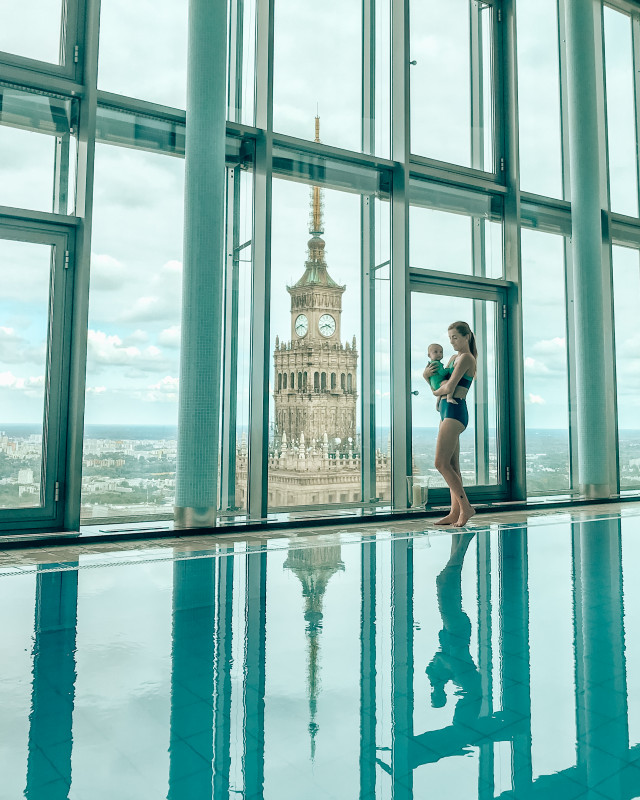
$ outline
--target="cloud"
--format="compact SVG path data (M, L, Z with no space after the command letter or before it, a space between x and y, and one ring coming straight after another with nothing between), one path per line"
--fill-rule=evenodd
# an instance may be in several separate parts
M158 343L167 348L179 348L180 344L180 325L174 325L163 330L158 336Z
M144 395L144 399L151 402L177 402L178 398L179 378L167 375L158 382L148 387L147 391Z
M12 327L0 327L0 363L11 364L21 364L25 362L40 364L44 364L46 353L46 348L44 344L40 346L34 346L26 339L18 335Z
M127 336L123 339L123 344L127 346L145 343L149 341L149 336L144 330L137 329L132 333Z
M28 397L42 397L45 383L44 376L38 376L26 378L15 376L11 371L0 372L0 388L18 391L23 391Z
M124 265L115 258L107 254L100 254L92 253L91 258L91 274L90 279L91 287L91 291L114 291L122 289L126 281L126 270Z
M554 377L567 373L566 341L564 337L555 337L551 339L538 340L533 345L525 346L525 355L524 364L526 373L530 375L542 375Z
M542 405L547 404L543 397L530 393L528 397L528 403L535 405Z
M88 330L88 360L92 368L96 365L113 366L132 366L142 371L154 371L166 367L166 362L162 356L162 351L155 346L149 346L143 350L133 345L127 346L118 335L109 335L102 331Z
M87 394L93 394L97 395L102 394L106 392L106 387L102 386L87 386L85 390Z
M172 321L180 318L181 302L181 287L182 265L180 261L170 260L163 265L159 271L145 287L147 291L133 300L129 306L119 313L119 319L124 322L135 322Z
M562 353L563 357L566 353L566 339L563 337L556 337L546 340L541 340L535 343L532 348L532 352L543 355L554 355L558 353Z

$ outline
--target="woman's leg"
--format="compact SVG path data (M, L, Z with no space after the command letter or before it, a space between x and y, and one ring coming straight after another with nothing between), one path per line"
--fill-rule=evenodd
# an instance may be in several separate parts
M475 513L468 500L462 484L461 475L455 459L459 451L459 437L464 428L458 420L448 418L442 421L439 431L436 449L435 467L441 473L450 489L452 500L452 512L454 499L456 500L459 508L459 515L457 520L454 524L455 527L462 527Z
M460 507L457 496L450 489L451 499L451 508L449 513L441 519L437 521L437 524L448 525L457 522L460 515ZM458 441L454 451L451 457L451 466L460 476L459 459L460 446L458 437Z

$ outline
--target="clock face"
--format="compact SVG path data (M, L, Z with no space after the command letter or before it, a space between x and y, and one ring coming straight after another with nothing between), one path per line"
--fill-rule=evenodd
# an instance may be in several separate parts
M296 334L300 337L304 337L308 331L308 320L305 314L299 314L296 319L294 326Z
M318 324L319 330L321 334L325 337L329 337L335 333L336 327L336 322L333 316L329 314L325 314L320 317Z

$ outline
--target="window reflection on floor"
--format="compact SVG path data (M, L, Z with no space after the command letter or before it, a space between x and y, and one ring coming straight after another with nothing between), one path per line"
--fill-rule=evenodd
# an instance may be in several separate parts
M6 556L0 577L0 596L8 609L1 661L3 787L16 797L223 798L425 797L478 798L573 797L597 787L602 796L619 799L636 796L640 789L636 738L638 697L633 667L637 660L638 604L634 603L633 574L640 509L630 505L622 520L616 515L531 517L527 523L481 524L452 535L446 531L366 528L246 542L194 540L132 552L65 554L66 562L35 565L23 556ZM622 563L625 567L625 603L622 594Z

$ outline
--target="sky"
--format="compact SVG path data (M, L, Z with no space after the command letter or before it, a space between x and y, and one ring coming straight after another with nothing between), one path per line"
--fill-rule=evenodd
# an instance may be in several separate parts
M178 392L184 162L177 158L97 144L89 325L86 423L175 424ZM356 150L360 148L360 0L328 0L323 15L307 0L276 0L274 126L279 132L312 139L314 114L320 112L322 142ZM413 152L469 165L468 0L448 0L446 16L434 0L411 5L411 80ZM186 0L170 4L102 0L99 88L183 108L186 82ZM15 267L4 271L0 315L0 400L5 421L26 422L42 418L47 247L2 241L2 261ZM527 424L531 427L567 428L564 312L561 306L562 260L560 237L526 230L523 235ZM557 24L554 0L518 0L518 35L522 189L561 197ZM274 181L271 313L271 342L289 335L289 298L285 286L303 273L308 235L308 187L278 178ZM605 16L609 116L617 122L611 131L613 208L630 212L636 186L630 137L630 43L628 19L608 9ZM53 179L53 139L0 125L0 204L50 210ZM358 195L328 189L324 191L327 256L331 277L348 286L344 296L343 341L355 334L360 348L360 231ZM462 274L471 272L470 222L467 217L433 209L411 208L410 264ZM55 4L28 0L13 9L0 33L0 48L25 55L56 59ZM378 4L377 100L376 153L388 155L388 40L383 34L388 22L388 2ZM247 424L249 327L251 314L249 264L241 262L240 353L238 401L240 424ZM375 389L381 425L389 420L388 313L379 284L378 381ZM621 427L632 422L638 363L626 353L620 360ZM501 224L487 223L486 254L490 275L501 274ZM379 264L389 255L389 207L377 201L376 257ZM616 248L615 267L637 290L639 278L637 253ZM241 220L242 242L251 239L251 176L244 175ZM245 122L252 112L251 82L247 77L243 91ZM248 30L254 25L254 2L244 4ZM247 35L244 64L250 74L252 67L251 40ZM627 293L618 293L616 310L622 315ZM438 337L446 345L446 325ZM432 314L441 318L435 299ZM0 14L9 1L0 0ZM339 10L341 26L333 24ZM22 25L27 18L39 24Z

